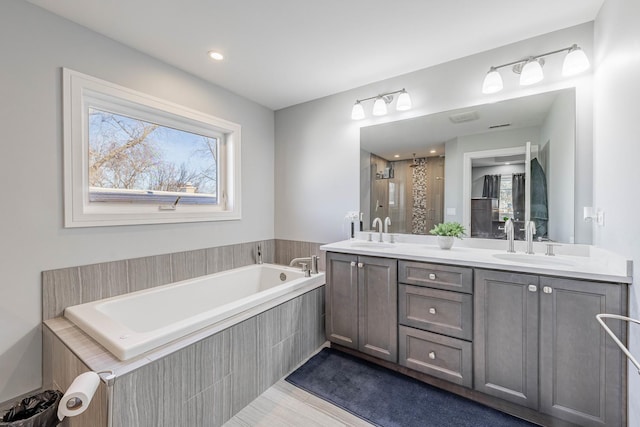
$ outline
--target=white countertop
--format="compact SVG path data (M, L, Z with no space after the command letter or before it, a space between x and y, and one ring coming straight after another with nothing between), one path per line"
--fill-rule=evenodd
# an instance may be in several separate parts
M545 256L545 242L534 242L535 255L524 254L524 242L516 241L516 254L506 254L507 242L503 240L473 239L457 239L450 250L443 250L438 247L435 236L415 236L401 235L396 237L396 243L379 245L374 242L367 242L368 233L358 233L359 238L323 245L320 249L325 251L438 263L539 274L563 277L631 284L632 280L632 261L610 252L587 245L561 245L554 248L555 256ZM373 240L378 241L378 234L374 233ZM389 236L385 235L385 242L389 241Z

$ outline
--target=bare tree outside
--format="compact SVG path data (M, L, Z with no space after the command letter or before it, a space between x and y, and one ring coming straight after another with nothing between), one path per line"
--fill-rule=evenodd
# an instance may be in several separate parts
M96 188L180 192L188 188L194 193L217 195L217 175L218 139L195 134L92 108L89 112L89 185Z

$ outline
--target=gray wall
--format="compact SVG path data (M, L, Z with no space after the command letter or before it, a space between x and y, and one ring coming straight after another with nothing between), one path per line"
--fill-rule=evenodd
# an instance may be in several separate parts
M634 284L630 288L630 317L640 319L640 291L638 287L640 279L640 224L638 217L640 202L638 187L640 180L640 169L637 164L640 157L640 121L637 116L640 111L640 39L640 28L637 23L637 18L640 14L640 2L607 0L596 20L595 30L596 50L595 60L594 123L594 205L605 211L605 227L594 227L594 238L597 245L625 255L632 259L635 265ZM629 426L640 426L640 376L634 368L629 369ZM640 358L640 325L631 325L630 330L630 349L636 358Z
M574 174L574 163L568 162L574 155L575 128L574 124L575 112L575 106L572 94L560 94L554 103L540 131L540 147L547 146L549 150L548 162L545 172L547 182L548 210L549 217L548 230L550 239L561 242L575 242L580 243L591 242L591 229L588 234L582 233L575 241L574 230L574 220L583 224L583 210L578 206L574 213L568 207L573 205L574 200L571 196L575 185Z
M504 74L505 91L489 96L481 94L482 80L490 66L515 60L527 55L565 47L577 42L589 56L593 55L593 23L587 23L425 69L277 111L275 132L276 138L276 220L275 229L277 238L314 241L333 241L343 239L342 224L346 212L359 210L360 171L359 164L359 135L361 127L521 96L569 87L576 87L578 110L577 136L579 145L577 152L577 188L576 203L580 206L591 205L592 108L591 95L592 77L590 73L571 79L561 78L562 55L551 56L545 67L546 78L543 83L522 90L517 82L517 75ZM410 94L415 108L404 112L391 111L389 115L375 118L369 114L364 120L354 121L350 118L351 107L356 100L405 87ZM370 112L371 105L367 104L364 109ZM452 166L447 159L447 171Z
M72 23L21 0L3 0L0 4L0 51L3 57L0 72L0 116L3 154L0 158L0 179L4 186L1 220L0 272L0 403L37 388L41 385L41 271L71 266L190 250L274 238L274 113L270 110ZM66 67L238 123L242 126L242 221L72 229L63 229L61 67Z

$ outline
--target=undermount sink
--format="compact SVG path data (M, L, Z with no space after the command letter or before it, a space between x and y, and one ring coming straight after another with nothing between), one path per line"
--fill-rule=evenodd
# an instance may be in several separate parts
M506 261L521 263L544 266L563 266L568 267L575 266L575 263L569 260L556 258L552 256L509 253L501 253L497 254L492 254L495 258Z
M383 242L361 241L351 242L350 246L354 248L363 248L382 249L386 249L393 248L397 245L390 243Z

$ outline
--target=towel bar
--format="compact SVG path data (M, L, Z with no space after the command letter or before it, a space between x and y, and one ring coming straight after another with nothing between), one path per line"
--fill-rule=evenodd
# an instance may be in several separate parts
M618 338L604 322L602 319L605 318L611 318L621 320L638 324L640 324L640 320L634 319L627 317L618 315L610 314L603 314L605 313L596 315L596 318L600 324L604 329L611 337L614 341L631 361L638 371L638 374L640 374L640 364L631 354L628 349Z

